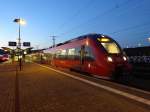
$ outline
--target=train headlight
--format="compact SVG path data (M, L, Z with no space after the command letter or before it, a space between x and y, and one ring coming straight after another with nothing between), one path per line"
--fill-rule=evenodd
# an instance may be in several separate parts
M123 56L123 60L126 61L127 61L127 57Z
M109 62L113 62L113 61L112 57L107 57L107 61Z

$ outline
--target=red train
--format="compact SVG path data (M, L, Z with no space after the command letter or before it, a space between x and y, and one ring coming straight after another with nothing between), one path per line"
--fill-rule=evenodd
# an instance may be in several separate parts
M44 60L45 60L53 65L67 68L85 72L95 75L95 76L107 79L116 78L121 74L128 72L132 69L131 68L127 60L127 58L125 54L123 52L121 48L117 42L111 38L105 35L99 34L89 34L87 35L81 36L71 40L67 41L63 43L57 44L54 48L54 46L47 49L43 51L44 55Z
M8 54L4 52L4 51L0 49L0 62L4 62L9 60L9 58Z

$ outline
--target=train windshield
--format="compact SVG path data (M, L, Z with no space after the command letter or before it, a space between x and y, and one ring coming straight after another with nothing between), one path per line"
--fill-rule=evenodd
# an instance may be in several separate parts
M121 53L121 51L119 47L116 43L116 42L113 41L108 38L97 38L97 39L105 49L109 54L117 54Z
M107 50L108 53L113 54L119 54L120 53L120 49L119 48L116 44L117 43L111 42L113 43L101 43L103 47Z

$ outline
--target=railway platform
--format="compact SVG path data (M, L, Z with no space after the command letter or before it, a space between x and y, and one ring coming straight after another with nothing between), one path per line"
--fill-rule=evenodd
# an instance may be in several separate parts
M129 91L126 87L115 84L111 82L106 82L108 81L93 78L82 75L82 76L78 73L69 72L59 68L52 68L48 66L31 63L24 63L21 72L17 64L18 63L8 63L4 64L0 64L0 112L86 112L102 112L100 111L109 112L134 112L132 111L141 112L149 112L150 106L150 93L145 91L135 90ZM134 98L137 99L139 100L134 100Z

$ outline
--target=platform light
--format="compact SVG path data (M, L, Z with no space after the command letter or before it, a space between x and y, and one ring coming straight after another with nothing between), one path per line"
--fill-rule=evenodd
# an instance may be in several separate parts
M17 58L22 59L22 55L18 55L20 56Z
M150 42L150 36L148 39L148 42Z
M23 19L19 18L20 19L16 19L13 21L21 25L25 25L26 23L27 22Z
M27 53L27 51L24 51L25 56Z

